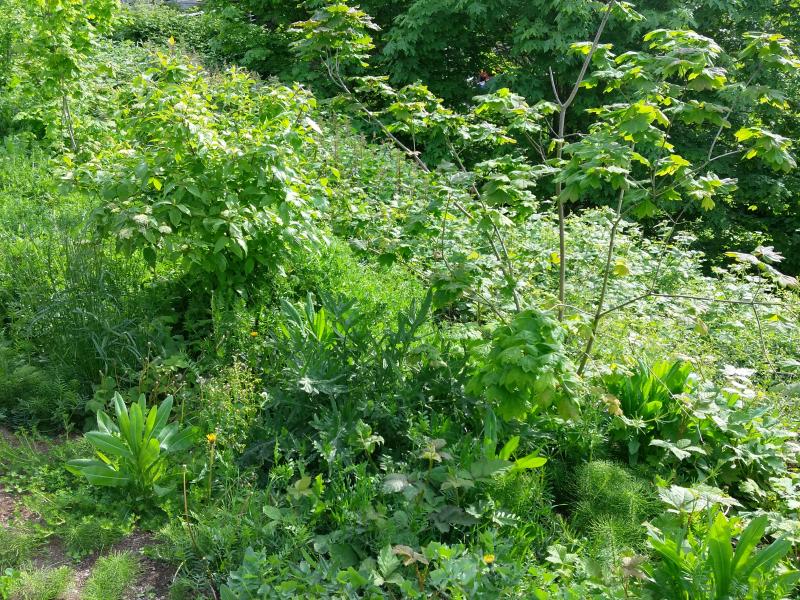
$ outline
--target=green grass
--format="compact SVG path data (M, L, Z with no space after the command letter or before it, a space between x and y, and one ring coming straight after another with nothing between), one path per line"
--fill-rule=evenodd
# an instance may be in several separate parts
M140 569L138 559L129 552L111 554L98 558L86 583L82 596L82 600L120 600L136 579Z
M11 600L55 600L61 597L67 590L73 575L69 567L64 566L57 568L51 568L28 570L22 571L20 577L11 590Z
M5 568L12 567L16 567L29 560L39 545L39 540L33 533L22 527L0 525L0 566Z
M130 527L125 523L119 523L112 519L95 515L83 517L73 522L68 522L60 533L65 543L69 555L75 558L80 558L90 554L95 551L101 551L124 537L130 531Z

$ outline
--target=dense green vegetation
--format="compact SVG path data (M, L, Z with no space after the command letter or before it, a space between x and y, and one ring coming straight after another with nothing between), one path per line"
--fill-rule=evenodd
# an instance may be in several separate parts
M0 598L510 598L783 599L798 594L800 526L798 208L795 160L798 13L794 2L670 2L370 0L361 5L209 0L195 13L144 2L120 7L115 0L0 0ZM495 74L484 86L467 80L483 69Z

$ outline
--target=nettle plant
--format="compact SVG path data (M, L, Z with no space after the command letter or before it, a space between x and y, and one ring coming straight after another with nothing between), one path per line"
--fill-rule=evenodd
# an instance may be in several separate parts
M99 191L105 201L94 214L94 223L101 234L113 236L121 249L130 252L141 251L145 260L154 267L159 257L178 259L201 284L213 289L230 290L247 296L248 282L262 271L278 269L286 254L300 247L308 248L322 242L314 222L326 200L326 188L306 173L306 161L314 146L313 136L318 127L310 117L316 100L302 87L268 86L260 84L237 68L213 77L175 53L157 55L157 64L133 81L130 90L121 97L118 142L65 175Z
M583 375L591 359L602 319L610 313L652 296L670 297L660 289L663 266L658 262L647 289L610 307L608 294L627 268L616 256L617 234L626 217L668 217L673 223L661 241L666 249L686 212L708 210L736 188L736 180L725 175L733 161L758 159L778 172L795 168L790 140L770 130L762 112L743 110L758 105L779 114L789 109L782 92L766 84L800 67L789 41L777 33L750 33L743 37L739 53L727 54L714 40L690 30L656 30L644 35L643 49L619 53L600 40L610 19L643 20L630 3L615 1L596 3L600 22L593 40L571 45L581 67L574 83L565 89L550 76L554 100L532 104L506 88L478 98L468 114L456 114L420 84L394 89L386 78L357 76L368 64L368 53L372 46L368 31L376 29L368 15L341 2L327 4L295 29L301 36L295 47L302 59L320 62L338 87L359 113L428 174L445 199L430 207L441 221L441 263L451 277L437 275L437 285L453 290L504 322L529 309L524 300L527 283L518 275L516 237L542 194L556 206L559 219L559 248L551 258L560 273L550 304L560 321L568 321L580 336L576 375ZM565 216L569 206L591 202L608 204L615 210L610 222L597 296L586 310L568 306L568 239ZM483 242L469 253L446 243L457 222L473 228ZM583 89L599 101L584 112L585 130L568 132L568 114ZM538 377L534 369L518 388L532 390L527 402L547 406L551 395L536 393ZM708 143L706 147L681 150L679 142L688 130ZM529 411L504 411L508 417L521 417ZM471 161L471 156L488 154L491 160ZM440 162L437 170L427 163L431 156ZM454 257L468 257L468 268Z

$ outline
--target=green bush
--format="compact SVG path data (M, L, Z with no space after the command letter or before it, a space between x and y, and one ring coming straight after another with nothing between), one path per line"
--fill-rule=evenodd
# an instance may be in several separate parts
M27 0L1 0L0 77L0 131L23 130L0 149L0 358L0 409L4 422L51 430L100 409L97 431L44 448L37 433L0 440L0 483L40 519L42 529L0 529L0 563L26 564L43 535L57 536L76 559L112 545L136 525L159 532L155 554L181 566L172 598L429 598L690 598L768 595L770 583L788 597L795 574L782 571L789 541L757 550L764 535L799 537L800 482L796 474L797 298L768 264L780 259L771 247L737 257L747 263L713 270L681 222L712 205L725 213L734 201L732 158L757 155L789 168L788 94L771 87L774 75L695 32L666 29L651 34L644 45L605 46L651 26L656 0L644 0L645 22L629 28L629 3L569 1L580 21L529 42L573 49L555 70L555 89L570 83L589 47L561 34L590 29L608 8L609 21L569 117L567 140L548 135L549 102L532 106L509 89L485 96L468 112L447 108L421 84L396 91L377 76L353 81L353 93L320 106L306 89L269 83L245 73L323 75L368 46L358 9L335 3L321 5L304 41L316 60L297 69L287 54L287 23L307 17L308 5L252 0L205 0L200 16L157 5L123 7L113 40L90 35L69 88L78 151L65 153L54 88L39 107L28 82L50 55L21 47L31 64L15 63L15 40L29 35L14 13L32 6ZM99 558L83 592L88 600L122 597L138 569L132 556ZM719 45L761 55L757 61L800 68L786 37L728 37ZM80 0L55 0L82 17L54 37L55 48L93 23ZM715 156L686 140L687 128L712 137L721 125ZM0 577L0 598L14 582L46 577L17 567ZM475 91L452 73L454 54L431 68L448 70L455 97ZM695 508L710 498L726 506L726 522ZM554 176L569 206L561 223L554 208ZM502 59L479 54L487 39L471 39L468 53L487 63ZM689 17L690 0L669 0L669 11ZM366 139L383 131L410 151ZM771 517L746 528L737 520L750 512ZM619 210L578 208L607 202L618 191ZM357 94L370 112L348 118ZM667 519L655 520L657 483ZM377 38L395 56L399 37ZM599 459L612 456L640 464L631 468ZM382 23L403 8L380 6ZM560 266L566 266L564 298L559 297ZM641 229L621 217L648 219ZM432 5L418 0L410 16Z
M99 236L112 239L117 247L131 255L138 254L154 269L159 259L182 265L196 287L227 295L248 297L256 280L273 275L296 252L307 253L323 241L317 222L326 203L324 183L310 173L308 157L316 143L314 132L320 129L311 117L317 101L302 86L263 85L236 67L214 76L178 53L158 54L144 76L136 78L119 100L126 108L118 124L124 135L69 174L85 190L101 194L107 200L94 211L92 222ZM163 124L158 128L151 127L154 117Z

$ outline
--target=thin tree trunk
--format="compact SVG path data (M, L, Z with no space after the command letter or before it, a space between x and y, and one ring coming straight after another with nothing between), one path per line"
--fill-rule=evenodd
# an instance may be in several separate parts
M72 118L69 106L69 100L67 92L63 90L62 95L62 120L70 139L71 147L73 152L77 152L78 149L75 138Z
M609 282L617 232L622 219L622 209L625 191L621 189L619 194L618 203L615 220L611 229L602 285L591 327L590 334L581 358L579 367L577 371L578 375L582 375L592 351L599 323L603 315L603 310Z
M559 164L563 156L563 150L565 142L565 129L567 112L574 101L593 57L599 45L600 39L609 19L612 8L617 4L616 0L612 0L608 5L596 32L590 50L585 58L578 76L568 97L562 102L558 93L552 70L550 72L551 83L556 102L559 107L556 147L556 157ZM557 181L555 190L558 209L559 231L559 283L558 294L559 298L558 315L559 320L563 320L565 311L566 281L566 249L565 208L562 196L563 186L561 182Z

